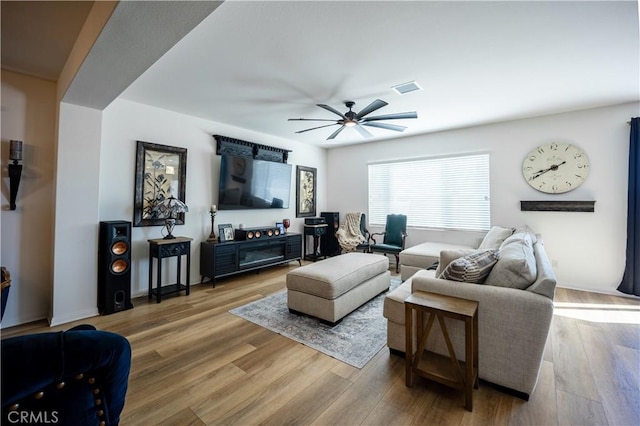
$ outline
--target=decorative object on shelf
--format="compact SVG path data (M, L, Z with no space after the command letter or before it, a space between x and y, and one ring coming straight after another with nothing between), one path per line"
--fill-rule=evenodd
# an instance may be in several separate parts
M152 226L165 225L164 217L159 217L155 207L174 194L179 201L185 202L186 174L187 148L182 148L137 141L134 201L134 215L133 226ZM175 219L175 224L182 225L185 219L184 213L179 213Z
M303 166L296 166L296 217L304 217L315 216L316 212L316 181L317 169Z
M283 227L285 235L287 232L288 234L288 228L290 227L291 223L290 224L290 219L283 219L282 225Z
M23 165L18 163L21 162L23 158L23 142L16 140L10 140L10 152L9 159L14 162L8 165L8 170L10 181L10 210L16 210L16 199L21 177Z
M571 212L594 212L595 201L557 201L521 201L521 211L548 211Z
M564 193L572 190L581 185L588 176L590 167L589 160L585 152L579 148L568 143L553 142L541 145L530 151L525 157L522 164L523 175L528 184L536 190L546 193Z
M232 224L222 224L218 225L220 240L221 242L232 241L234 240L234 230Z
M174 239L172 232L176 224L176 218L179 214L183 214L188 211L188 207L186 204L172 196L157 204L154 208L157 217L163 217L165 222L165 226L167 230L167 234L163 239Z
M214 229L214 224L215 218L217 211L217 207L216 205L212 205L210 209L211 225L211 232L207 240L209 242L216 242L218 239L215 233Z
M276 162L287 163L288 155L291 151L289 150L263 145L219 135L213 135L217 142L216 151L217 156L225 154L237 156L250 157L255 159Z
M276 222L276 227L278 230L280 235L285 233L285 229L284 224L283 222Z

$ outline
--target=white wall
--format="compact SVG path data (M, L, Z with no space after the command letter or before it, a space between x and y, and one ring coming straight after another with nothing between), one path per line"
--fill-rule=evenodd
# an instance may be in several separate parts
M97 233L100 154L102 111L64 103L60 103L55 194L53 292L52 309L50 315L50 325L57 325L97 314Z
M192 248L191 283L199 283L199 244L208 238L211 228L209 212L210 204L217 204L219 157L215 154L216 142L212 135L217 134L290 150L288 163L293 165L290 209L285 210L275 209L248 211L220 211L215 218L215 224L230 223L236 228L241 222L246 227L256 227L281 222L283 218L290 218L292 223L290 232L302 232L303 218L295 219L295 165L314 167L318 169L318 213L325 209L327 196L325 183L326 169L326 150L288 140L273 137L132 102L119 99L104 110L100 168L99 220L123 220L132 221L133 211L136 140L172 146L187 148L187 169L186 202L189 208L184 225L175 226L174 235L193 237ZM132 292L133 296L148 294L148 239L161 237L161 226L133 227ZM165 259L163 266L163 283L175 282L175 259Z
M2 69L1 111L2 167L1 256L0 263L11 272L12 283L2 328L45 318L49 310L51 291L53 204L54 148L56 121L56 84L51 82ZM7 169L10 139L23 140L23 170L17 198L16 211L9 210L9 181Z
M336 173L328 174L327 183L329 197L327 207L333 211L367 211L367 163L390 159L423 157L472 152L489 152L491 156L491 221L493 225L512 226L527 224L542 235L560 286L614 294L623 274L626 237L626 215L629 127L626 123L631 117L638 116L640 107L637 102L615 106L515 121L445 132L331 149L328 155L328 163ZM583 148L591 160L591 172L584 184L572 192L559 195L542 194L531 188L523 179L521 169L522 160L527 152L538 145L553 141L568 142ZM535 212L520 212L520 200L596 200L595 213ZM474 243L482 234L418 229L409 229L407 247L429 240L447 242ZM381 232L381 228L371 226L373 232Z

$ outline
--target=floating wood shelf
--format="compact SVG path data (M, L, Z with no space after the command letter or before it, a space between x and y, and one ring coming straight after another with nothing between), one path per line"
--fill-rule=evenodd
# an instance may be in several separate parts
M595 201L521 201L521 211L549 211L572 212L594 212Z

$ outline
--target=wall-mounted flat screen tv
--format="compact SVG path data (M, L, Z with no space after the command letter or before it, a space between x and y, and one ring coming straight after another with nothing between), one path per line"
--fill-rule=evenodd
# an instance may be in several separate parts
M260 160L256 160L251 158L228 155L221 155L218 206L219 210L235 210L254 209L289 208L291 189L292 168L290 164Z

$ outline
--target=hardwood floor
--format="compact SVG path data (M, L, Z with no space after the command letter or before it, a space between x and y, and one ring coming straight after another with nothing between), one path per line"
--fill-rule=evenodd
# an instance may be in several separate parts
M144 297L134 300L134 309L51 328L40 322L2 330L2 337L36 332L66 329L78 323L92 323L98 328L124 334L132 344L133 356L126 406L122 416L122 425L217 425L221 424L316 425L417 425L436 424L469 425L640 425L640 304L638 300L557 288L555 313L536 390L528 402L508 395L483 382L474 393L473 413L464 409L463 393L419 378L411 390L405 386L403 358L393 355L385 348L360 370L230 314L229 310L285 288L284 275L298 265L292 264L223 280L214 289L209 285L192 286L191 295L168 298L157 304ZM619 317L629 323L617 323Z

